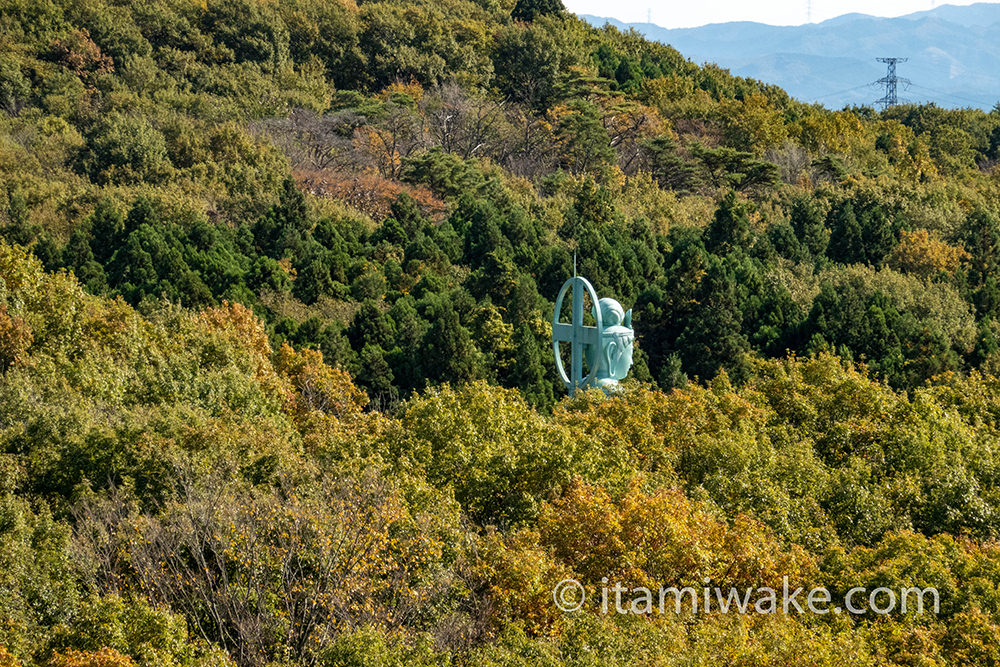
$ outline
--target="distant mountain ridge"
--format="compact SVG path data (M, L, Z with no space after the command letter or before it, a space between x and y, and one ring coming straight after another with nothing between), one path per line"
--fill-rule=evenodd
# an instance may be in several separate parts
M885 75L885 66L874 59L886 56L908 57L908 62L899 64L897 74L913 81L908 90L900 87L899 96L915 102L934 102L943 107L971 106L989 110L1000 101L1000 4L980 3L966 6L947 5L897 18L882 18L859 14L848 14L816 24L797 26L775 26L752 22L730 22L683 29L667 29L648 23L626 23L610 18L581 15L583 19L597 27L608 23L622 29L634 28L648 38L669 44L696 63L714 62L737 75L751 77L779 85L797 99L836 108L851 105L871 104L884 93L879 87L867 85Z

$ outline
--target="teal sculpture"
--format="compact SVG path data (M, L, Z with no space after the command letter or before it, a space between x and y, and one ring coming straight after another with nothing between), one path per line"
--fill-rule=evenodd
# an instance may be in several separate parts
M598 299L594 289L586 278L575 275L564 283L557 297L553 314L553 351L557 370L570 395L574 396L576 388L599 387L608 395L617 389L619 380L625 377L632 363L634 336L634 331L631 326L631 309L626 312L616 300L609 298ZM593 305L592 312L596 326L583 325L583 297L586 292ZM572 288L572 320L568 323L559 321L565 297ZM567 376L558 345L564 342L570 344L570 372ZM587 364L588 375L583 375L584 359Z

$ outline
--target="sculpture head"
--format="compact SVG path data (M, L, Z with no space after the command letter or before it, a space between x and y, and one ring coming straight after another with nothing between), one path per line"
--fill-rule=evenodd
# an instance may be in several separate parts
M605 297L600 299L598 303L601 313L602 323L604 327L617 326L622 324L625 317L625 312L622 306L614 299Z

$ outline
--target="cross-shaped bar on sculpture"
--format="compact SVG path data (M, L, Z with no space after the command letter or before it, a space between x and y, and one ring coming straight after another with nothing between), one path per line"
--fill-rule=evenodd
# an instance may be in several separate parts
M596 291L584 277L574 276L566 281L560 290L553 313L553 351L558 372L572 397L576 388L589 386L594 377L594 369L587 369L591 372L584 378L583 373L584 345L599 346L603 329L600 309L595 309L596 326L585 326L583 322L583 298L585 289L594 305L598 302ZM559 322L564 297L571 286L573 290L572 295L572 323ZM571 344L571 370L569 378L565 371L559 349L560 342L567 342Z

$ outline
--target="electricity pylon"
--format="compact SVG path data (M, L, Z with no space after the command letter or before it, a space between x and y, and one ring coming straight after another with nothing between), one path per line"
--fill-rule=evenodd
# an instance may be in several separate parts
M891 57L880 58L875 59L879 62L887 63L888 68L886 76L873 83L885 85L885 95L880 99L874 102L876 105L881 104L883 110L887 109L898 104L907 102L907 100L900 100L897 96L897 87L898 83L908 86L911 82L907 79L896 76L896 63L906 62L909 58Z

